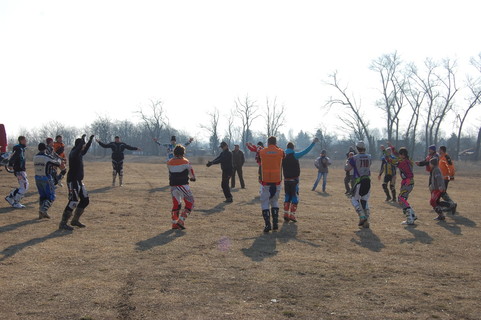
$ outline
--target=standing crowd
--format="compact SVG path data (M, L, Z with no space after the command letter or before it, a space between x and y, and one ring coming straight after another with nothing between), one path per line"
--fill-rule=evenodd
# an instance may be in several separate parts
M47 138L45 142L38 145L38 152L34 157L35 181L39 195L39 219L50 219L48 211L56 197L55 191L57 187L61 187L63 177L67 175L68 202L63 212L59 226L60 229L72 231L74 227L85 228L80 218L89 204L89 195L83 182L84 176L83 158L91 146L95 135L86 140L86 134L77 139L67 158L65 152L62 136L58 135L55 139ZM445 212L456 213L457 205L447 193L449 182L454 179L455 173L454 163L447 153L444 145L438 149L433 145L428 148L428 154L424 160L415 162L410 159L407 149L403 147L398 150L389 142L387 147L381 146L382 157L378 180L382 182L382 189L386 195L386 201L398 202L406 218L401 224L414 225L418 217L407 199L414 188L414 176L413 165L424 166L429 174L428 186L431 193L430 203L437 215L434 220L445 221ZM319 140L316 137L306 149L296 152L294 143L289 142L284 150L277 146L277 138L272 136L267 139L267 147L261 141L255 145L247 142L246 147L255 154L255 158L258 165L258 179L260 190L260 203L265 232L279 229L279 197L284 181L284 191L283 214L284 223L297 222L297 211L299 203L299 186L301 171L299 160L311 151ZM169 144L161 144L155 137L153 141L167 150L167 162L173 207L171 211L172 229L185 229L185 221L194 208L194 196L188 182L197 181L191 164L185 156L185 148L193 141L192 137L183 145L176 143L176 137L172 136ZM370 210L369 201L371 190L371 172L372 156L366 152L366 144L360 140L354 148L350 148L346 154L344 186L359 219L358 227L370 228ZM221 142L219 148L223 151L214 159L207 162L206 167L219 164L222 172L221 187L227 204L234 201L231 191L236 185L236 174L242 189L246 188L243 173L245 157L238 144L232 152L226 142ZM25 155L27 140L24 136L19 136L8 164L18 181L19 187L13 190L4 198L13 208L25 208L21 201L29 187L25 166L26 162ZM119 176L119 186L123 185L123 163L125 150L140 150L121 141L120 137L116 136L113 142L105 143L96 139L100 147L112 149L112 187ZM319 157L315 159L314 165L318 172L311 191L315 191L322 179L322 193L326 192L329 167L331 163L326 150L322 150ZM396 193L396 179L398 170L401 180L399 193Z

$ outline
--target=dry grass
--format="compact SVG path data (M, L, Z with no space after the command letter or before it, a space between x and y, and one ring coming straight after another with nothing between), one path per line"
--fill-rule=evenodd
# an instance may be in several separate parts
M302 175L298 224L284 224L279 232L263 235L255 167L245 167L247 190L234 189L234 204L223 205L218 167L195 166L199 180L192 184L197 207L187 221L187 231L170 231L170 197L165 166L161 164L126 162L124 188L110 188L110 162L87 162L85 183L91 194L91 202L82 219L88 228L70 233L56 231L66 200L66 189L62 187L51 210L52 220L37 221L37 197L30 164L29 169L31 188L24 202L28 208L14 211L5 202L0 211L0 319L481 319L479 299L481 291L480 209L477 204L479 185L479 166L470 166L469 170L458 169L457 179L450 187L450 194L459 204L457 215L448 217L446 222L436 223L428 202L427 177L419 170L411 201L419 217L417 228L400 226L403 216L398 206L385 203L381 186L375 181L371 196L372 218L371 229L358 230L355 212L343 192L343 171L334 166L329 175L328 194L310 191L315 173L307 159ZM5 195L15 184L13 177L1 172L0 194Z

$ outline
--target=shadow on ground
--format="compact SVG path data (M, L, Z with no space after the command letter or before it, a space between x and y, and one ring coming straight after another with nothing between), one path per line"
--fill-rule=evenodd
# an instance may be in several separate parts
M360 238L358 239L352 238L351 241L352 242L364 248L366 248L374 252L380 252L385 246L381 241L380 239L371 229L367 228L363 228L354 233Z
M45 236L28 240L28 241L18 244L13 245L7 248L0 252L1 255L4 255L0 258L0 262L1 262L13 256L17 253L24 249L44 242L50 239L61 237L68 235L72 233L71 231L57 230Z
M178 238L183 236L185 233L181 230L170 229L160 234L148 239L137 242L136 245L137 246L136 250L143 251L144 251L148 250L157 246L162 246L167 244Z

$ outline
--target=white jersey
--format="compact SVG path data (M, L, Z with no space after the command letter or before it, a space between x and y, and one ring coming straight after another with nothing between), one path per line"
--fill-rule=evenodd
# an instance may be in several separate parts
M61 159L59 158L55 159L52 157L42 152L41 152L36 155L35 155L33 160L34 164L35 176L45 177L46 176L50 176L52 171L52 167L55 166L60 166L61 164Z
M352 168L353 170L353 174L355 179L357 178L366 177L370 177L371 158L370 154L359 153L359 154L354 155L353 157L348 160L348 164L346 166L346 170Z

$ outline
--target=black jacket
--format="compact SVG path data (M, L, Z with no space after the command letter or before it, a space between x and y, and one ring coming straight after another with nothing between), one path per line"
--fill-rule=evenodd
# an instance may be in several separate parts
M290 153L285 156L285 157L282 162L283 172L284 178L287 179L294 179L299 177L300 175L300 167L299 160L295 158L295 154L294 153Z
M244 154L241 150L235 151L236 150L232 151L233 162L233 166L236 168L241 168L245 162L245 159Z
M25 150L26 146L22 144L18 144L13 147L13 153L9 161L8 165L12 167L13 167L15 173L16 172L26 171L25 166Z
M85 142L79 144L74 147L71 151L69 155L69 168L67 176L67 182L78 181L82 181L84 177L83 157L88 151L92 143L93 138L90 138L86 145ZM85 149L82 148L85 144Z
M224 173L228 174L232 174L233 170L233 161L232 152L228 149L222 151L220 155L215 159L212 162L212 164L221 164L221 168Z
M137 147L133 147L123 142L111 142L107 144L103 143L99 141L99 145L104 148L108 148L112 149L112 153L111 158L116 161L120 161L124 159L124 153L125 149L130 150L138 150L138 148Z

